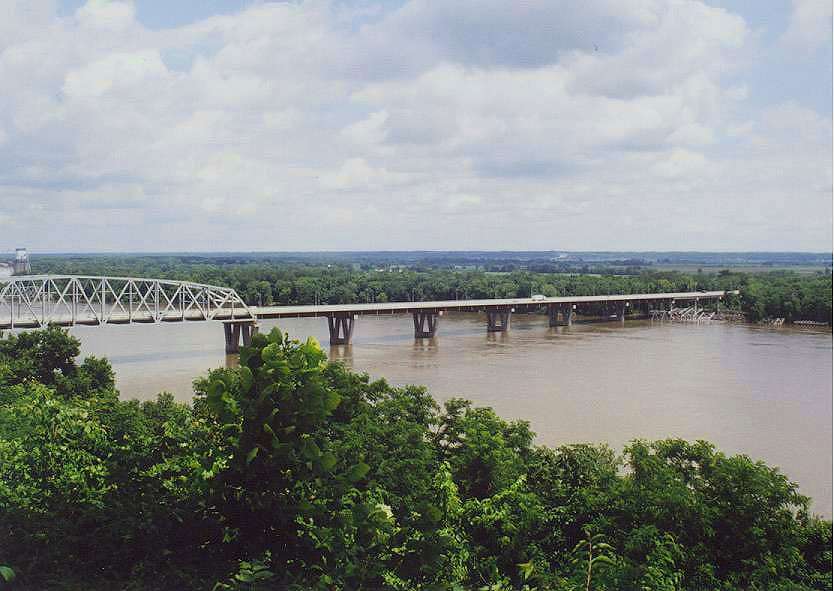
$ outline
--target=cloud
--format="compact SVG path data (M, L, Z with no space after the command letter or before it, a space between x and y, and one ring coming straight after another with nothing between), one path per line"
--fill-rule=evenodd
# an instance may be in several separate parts
M407 175L392 173L384 168L373 168L364 158L348 158L337 171L326 173L321 177L321 185L327 189L341 190L381 188L386 186L400 184L407 182Z
M805 53L813 51L824 45L830 44L832 36L832 3L827 0L792 0L792 8L789 26L782 36L781 41L786 47Z
M146 87L164 82L168 72L157 51L150 50L128 53L115 53L67 73L62 90L68 100L80 100L103 96L108 93L119 92L132 96L137 92L141 92L141 87Z
M749 104L756 91L745 77L758 39L741 16L696 0L593 1L584 3L484 0L449 3L409 0L401 4L327 2L257 3L244 10L161 30L144 28L130 2L88 2L71 15L57 15L50 1L33 0L0 5L0 216L15 219L0 235L36 250L130 250L380 248L808 248L827 249L831 239L831 118L790 101L762 107ZM793 13L804 38L820 39L811 8L800 2ZM800 233L789 213L796 207L815 214Z
M110 31L121 31L129 28L134 24L135 14L134 6L131 2L102 0L91 0L78 9L75 15L78 22L82 28L97 29L104 29Z

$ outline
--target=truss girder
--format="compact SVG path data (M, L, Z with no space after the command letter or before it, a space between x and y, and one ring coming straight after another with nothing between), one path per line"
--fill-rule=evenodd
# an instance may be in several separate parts
M113 324L224 320L252 320L256 318L234 289L182 281L121 277L63 276L17 276L0 278L0 329L41 327L51 324L70 326L78 324L98 325Z

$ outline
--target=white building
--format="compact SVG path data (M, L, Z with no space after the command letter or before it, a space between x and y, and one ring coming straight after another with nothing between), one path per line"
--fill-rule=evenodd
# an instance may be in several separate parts
M5 261L0 261L0 277L6 277L14 275L21 275L31 273L31 266L28 258L28 254L26 248L17 248L15 251L15 257L13 260Z

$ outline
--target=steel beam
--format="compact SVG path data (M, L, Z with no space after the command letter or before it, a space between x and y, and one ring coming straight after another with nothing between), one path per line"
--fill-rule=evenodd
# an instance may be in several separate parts
M85 325L124 324L151 322L198 320L255 320L255 316L235 291L229 288L202 285L189 282L118 277L59 276L14 276L9 278L0 278L0 328L22 327L36 328L54 324L64 326Z

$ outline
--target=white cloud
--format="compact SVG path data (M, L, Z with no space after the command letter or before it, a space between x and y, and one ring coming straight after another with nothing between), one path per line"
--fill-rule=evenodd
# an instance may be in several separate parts
M694 0L595 1L584 3L484 0L449 3L410 0L401 6L320 2L258 3L239 13L217 16L173 29L150 31L138 22L132 2L89 2L72 15L59 17L47 0L0 5L0 214L17 222L2 232L9 241L45 240L31 249L103 249L528 248L826 248L831 238L831 118L789 103L758 110L748 104L752 90L743 76L756 40L741 17ZM819 37L810 8L799 2L794 17L808 38ZM788 213L797 206L817 214L799 234ZM51 211L61 211L63 225L50 227ZM632 223L621 224L625 208Z
M91 0L78 9L75 16L82 27L93 29L104 29L110 31L121 31L129 28L134 24L135 10L132 2L107 0Z
M803 52L810 52L826 44L830 44L832 36L832 4L830 0L792 0L792 11L789 25L781 40L786 46Z
M129 53L115 53L67 73L63 87L63 92L69 100L99 97L111 91L120 91L130 95L141 91L139 87L157 85L164 82L168 72L157 51L153 49Z
M347 158L336 172L322 174L321 185L327 189L343 190L358 189L376 189L392 185L402 184L408 180L408 175L392 173L384 168L378 168L371 166L364 158Z

